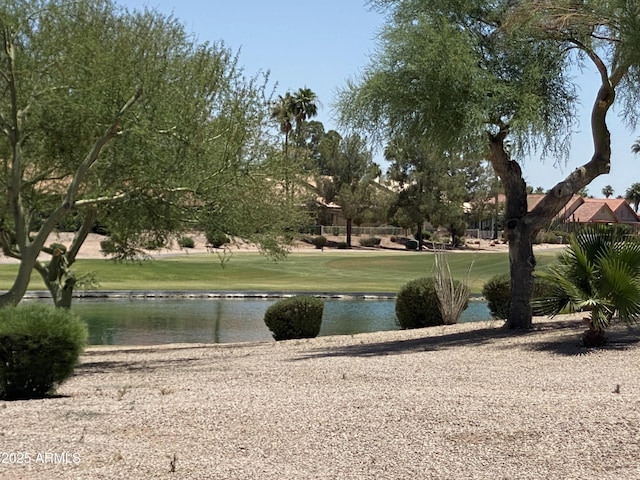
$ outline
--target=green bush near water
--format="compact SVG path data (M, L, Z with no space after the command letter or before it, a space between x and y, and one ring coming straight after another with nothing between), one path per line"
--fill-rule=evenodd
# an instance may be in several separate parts
M396 321L401 328L408 329L443 325L444 321L439 308L438 297L436 291L436 283L434 278L430 277L423 277L411 281L402 286L397 296L395 305ZM458 285L458 281L453 282Z
M484 285L481 292L487 301L488 307L493 317L499 319L507 319L510 306L510 274L500 274L489 279ZM552 291L553 287L550 283L539 278L535 277L534 280L535 283L534 288L533 299L539 299L544 298ZM534 305L533 310L533 315L543 315Z
M301 295L280 300L268 308L265 313L264 320L266 325L272 333L275 340L282 340L306 338L314 338L319 334L323 315L324 302L320 299L310 296Z
M53 393L57 386L70 377L87 342L87 326L79 317L64 309L56 309L43 305L35 304L15 307L7 307L0 309L0 398L7 400L42 398Z

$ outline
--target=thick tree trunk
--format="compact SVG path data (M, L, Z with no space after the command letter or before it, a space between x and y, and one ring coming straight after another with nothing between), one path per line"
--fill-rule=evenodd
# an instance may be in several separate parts
M532 325L532 315L531 300L534 285L533 274L535 263L532 246L532 238L535 233L527 220L528 213L526 183L523 178L521 169L517 162L511 160L503 145L509 128L505 128L495 136L490 136L490 160L496 172L501 178L505 191L506 200L504 225L509 248L509 260L511 283L510 307L506 327L512 329L530 329Z
M505 327L512 329L530 329L532 325L532 313L531 300L534 289L534 279L533 274L536 263L532 246L532 235L522 217L516 228L507 233L509 240L509 259L511 286L510 309Z
M422 228L422 224L421 222L417 224L416 231L416 239L418 243L417 251L421 251L423 250L424 240Z
M352 248L352 223L353 223L352 219L348 218L347 220L346 218L346 240L347 248Z
M530 329L532 325L531 299L534 289L533 273L536 262L533 254L532 240L539 230L549 225L551 221L569 201L576 192L583 188L599 175L609 173L611 156L610 133L606 124L606 115L615 98L614 87L624 71L614 72L611 82L606 74L606 69L597 57L593 57L602 77L602 85L597 95L591 114L591 126L594 145L594 153L590 161L575 170L566 178L551 189L532 211L528 213L526 185L519 165L510 158L504 147L504 141L510 129L505 124L498 133L489 135L490 151L490 161L496 173L502 180L505 190L506 201L505 220L505 231L509 245L509 255L511 282L510 308L506 324L507 329Z

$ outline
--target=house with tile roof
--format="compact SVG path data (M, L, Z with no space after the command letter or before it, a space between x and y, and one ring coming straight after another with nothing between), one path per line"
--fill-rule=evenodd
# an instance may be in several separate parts
M554 219L552 223L556 225L563 224L580 224L585 225L594 224L622 224L629 225L634 233L640 232L640 219L631 206L626 200L621 198L611 199L605 199L585 198L578 195L574 195ZM533 210L544 197L544 194L529 194L527 198L528 211ZM505 202L506 198L502 194L497 197L498 204ZM493 204L496 202L496 198L489 198L486 203Z

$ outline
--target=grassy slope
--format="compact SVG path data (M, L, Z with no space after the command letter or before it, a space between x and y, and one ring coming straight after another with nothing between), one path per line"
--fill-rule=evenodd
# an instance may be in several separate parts
M337 292L396 292L403 284L412 279L432 274L434 255L427 253L408 252L389 254L385 253L325 252L317 253L292 254L284 261L274 262L256 253L236 253L223 268L215 255L195 255L172 257L141 263L115 263L109 260L79 260L74 267L75 273L94 272L102 290L211 290L306 291ZM473 294L479 294L485 281L496 274L508 271L508 253L456 253L448 256L453 277L462 280L473 262L468 281ZM0 265L0 290L9 288L17 270L16 265ZM536 255L539 267L548 264L554 257L556 253L540 253ZM45 289L38 275L33 274L30 289Z

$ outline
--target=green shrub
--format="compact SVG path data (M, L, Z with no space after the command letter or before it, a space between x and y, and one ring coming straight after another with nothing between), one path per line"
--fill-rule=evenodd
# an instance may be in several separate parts
M206 231L205 235L207 242L207 246L214 248L220 248L226 244L230 243L230 239L225 233L218 231Z
M418 248L419 244L417 240L407 240L405 243L405 248L409 250L418 250Z
M41 398L53 393L54 389L70 376L87 342L87 327L79 317L67 310L54 308L38 304L24 306L0 308L0 398L7 400Z
M377 247L381 244L381 239L377 237L366 237L359 239L360 246L367 247Z
M339 249L348 249L348 245L347 242L343 241L336 243L336 248Z
M494 318L503 319L507 319L510 306L510 274L501 274L493 277L483 285L482 293L487 301L489 310ZM553 291L553 286L547 281L540 278L534 277L534 291L532 300L535 299L543 298ZM534 307L533 312L534 315L540 315L543 313Z
M326 237L322 236L317 236L312 239L312 241L313 245L318 249L322 249L326 246L328 241Z
M322 320L324 302L317 298L309 296L300 295L280 300L267 309L264 316L264 321L266 325L272 333L275 340L281 340L305 338L315 338L319 333Z
M193 238L189 236L183 236L178 239L178 245L182 248L194 248L195 246L195 242Z
M107 239L100 241L100 248L103 255L111 255L117 253L118 251L117 245L116 245L115 241L110 238L107 238Z
M158 250L162 248L164 244L163 240L158 238L150 237L149 238L145 238L142 244L144 249L147 250Z
M483 286L482 293L487 301L489 310L494 318L503 319L507 319L510 303L510 274L501 274L493 277L486 282Z
M438 301L435 283L435 279L430 277L423 277L409 282L402 286L396 298L395 306L396 320L400 327L406 329L443 325L444 322L438 306Z

